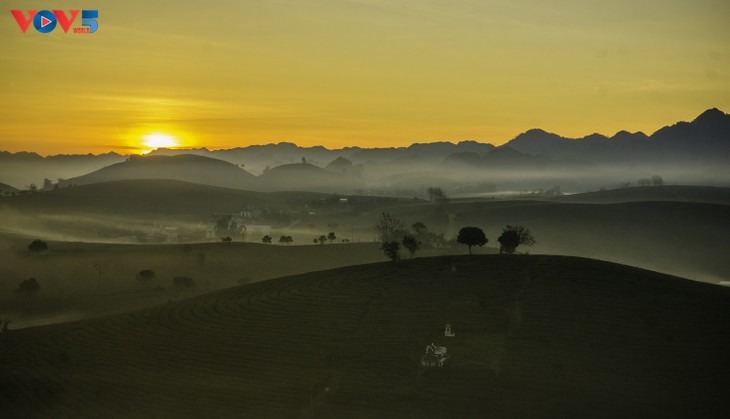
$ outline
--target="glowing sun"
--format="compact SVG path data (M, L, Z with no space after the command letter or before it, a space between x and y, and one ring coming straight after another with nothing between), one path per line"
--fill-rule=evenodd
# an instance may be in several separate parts
M155 149L158 148L166 148L175 147L179 145L178 140L174 137L170 135L162 133L151 133L143 137L144 142L144 146Z

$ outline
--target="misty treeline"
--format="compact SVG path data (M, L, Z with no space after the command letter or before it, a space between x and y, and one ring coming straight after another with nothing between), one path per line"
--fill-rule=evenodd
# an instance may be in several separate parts
M386 256L393 261L398 261L401 257L401 249L405 249L412 259L424 245L430 248L447 247L452 243L445 239L443 233L438 234L431 232L423 222L417 222L408 227L401 219L387 212L382 212L374 227L378 239L381 244L381 249ZM500 244L499 250L500 254L513 254L520 245L531 246L536 243L535 239L530 230L520 225L506 225L497 240ZM481 228L467 225L459 230L455 242L466 245L471 255L473 246L481 247L487 244L489 240Z
M439 234L429 231L425 224L419 221L407 227L401 219L387 212L382 212L375 225L376 234L381 244L380 248L389 259L395 262L401 258L401 248L405 249L412 259L418 251L424 243L430 247L441 247L448 246L449 242L445 239L443 233ZM506 225L498 238L500 254L513 254L520 245L531 246L536 243L535 239L530 230L520 225ZM473 246L481 247L487 244L489 240L480 227L468 226L460 229L455 242L466 245L471 256Z

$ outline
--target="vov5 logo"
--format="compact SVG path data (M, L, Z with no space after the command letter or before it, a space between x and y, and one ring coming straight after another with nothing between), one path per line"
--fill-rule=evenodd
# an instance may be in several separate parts
M96 32L98 28L98 10L69 10L68 17L63 10L55 10L51 11L47 10L28 10L28 17L20 10L12 10L10 11L24 34L32 23L37 32L44 33L51 33L59 24L66 34L81 11L81 27L74 27L73 32L79 34L88 34Z

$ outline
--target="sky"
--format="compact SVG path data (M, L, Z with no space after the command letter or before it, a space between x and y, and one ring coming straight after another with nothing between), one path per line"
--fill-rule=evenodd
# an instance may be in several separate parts
M730 113L730 0L275 0L147 1L5 0L0 21L0 151L34 151L44 155L109 152L142 153L157 145L189 147L228 148L285 141L305 146L323 145L329 148L405 146L415 142L474 140L498 145L533 127L574 138L597 132L609 136L622 129L650 133L675 121L690 120L712 106ZM98 30L92 34L64 33L60 25L46 35L31 27L23 34L9 10L98 9ZM72 26L81 27L80 14Z

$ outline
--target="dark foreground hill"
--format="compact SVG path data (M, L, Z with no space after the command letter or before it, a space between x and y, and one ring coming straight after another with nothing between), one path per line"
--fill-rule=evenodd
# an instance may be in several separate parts
M573 417L726 417L730 409L730 363L726 362L730 347L730 289L690 281L594 260L540 256L482 256L433 258L350 267L278 279L222 291L140 312L90 321L0 333L0 409L6 417L318 417L330 418ZM445 346L450 356L443 367L418 372L426 345ZM444 324L452 324L455 337L444 337Z

